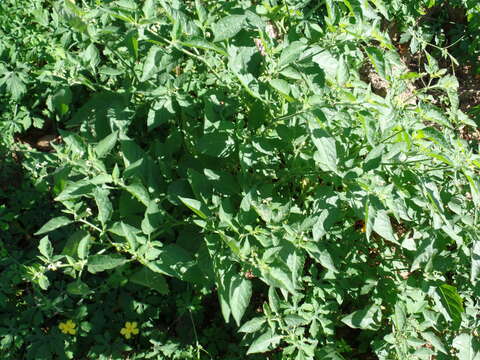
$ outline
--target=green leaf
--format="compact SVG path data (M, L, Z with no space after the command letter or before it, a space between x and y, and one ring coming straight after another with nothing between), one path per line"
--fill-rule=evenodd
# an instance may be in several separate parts
M162 58L163 51L160 47L156 46L152 46L149 50L145 59L143 66L143 71L141 76L140 81L144 82L152 78L156 73L160 71L158 67Z
M278 67L282 68L287 66L298 59L303 53L307 46L303 43L299 41L291 42L288 46L283 49L278 62Z
M478 341L470 334L464 333L459 335L454 338L452 344L453 348L458 350L457 356L459 360L480 360L479 346Z
M321 264L325 268L335 273L339 272L338 271L335 265L335 263L329 251L325 248L319 243L308 242L303 245L304 248L314 260Z
M72 102L72 93L69 87L63 87L58 90L55 93L51 98L52 104L57 112L61 115L65 115L68 112L70 103Z
M80 241L78 245L77 251L79 259L83 260L87 258L88 257L91 243L91 238L89 234L85 235Z
M393 230L391 224L390 218L385 210L380 210L376 212L373 225L373 230L385 239L394 243L398 244L398 243L394 235Z
M263 324L267 323L266 322L266 318L264 317L257 317L248 321L241 326L238 330L239 332L248 333L252 333L256 332L262 328Z
M340 59L337 70L336 74L336 78L339 85L342 86L349 80L349 72L348 65L346 61L344 56L343 55Z
M241 320L249 304L252 293L252 286L250 281L244 278L239 276L235 276L230 283L230 299L229 304L231 309L232 315L236 322L238 326L240 326Z
M343 317L341 321L350 327L355 328L367 330L378 330L381 325L381 311L379 306L373 304L368 306L363 309L356 311L347 316Z
M96 273L101 272L106 270L110 270L125 264L129 261L116 253L112 255L93 255L88 258L88 271L91 273Z
M233 37L237 34L243 29L245 20L246 20L246 15L230 15L221 19L211 27L214 35L214 42L222 41Z
M421 334L423 338L429 342L437 351L441 352L446 355L448 355L448 351L447 350L442 342L439 337L438 337L432 332L422 332Z
M441 301L448 314L450 318L448 321L452 321L455 327L459 326L461 322L461 315L464 311L462 299L458 293L455 287L447 284L443 284L437 287L437 291L440 296Z
M337 172L337 163L338 159L337 156L336 143L335 139L331 137L325 132L319 129L312 129L312 139L318 151L316 152L314 157L316 161L323 170Z
M257 353L262 353L266 352L270 350L272 346L278 344L282 337L282 336L278 335L274 335L274 333L270 329L253 341L248 350L246 355Z
M159 293L164 295L169 293L168 285L164 277L164 276L145 267L142 268L130 276L129 281L133 283L147 287L155 290Z
M115 131L107 136L103 139L96 145L94 149L96 154L97 154L98 158L102 158L109 154L112 150L116 144L118 139L118 131Z
M68 293L72 295L83 296L85 296L91 293L91 291L88 285L80 280L81 279L78 279L73 282L69 283L66 288Z
M73 221L68 218L64 216L60 216L54 218L50 220L37 231L34 235L39 235L47 233L72 223Z
M387 80L385 61L383 54L381 50L375 47L368 47L366 48L367 54L375 70L380 77Z
M327 78L335 82L337 76L338 60L328 51L323 51L316 55L312 58L313 62L318 64L319 67L324 71Z
M138 59L138 31L136 30L131 30L131 31L127 33L125 40L127 47L128 50L130 54L134 59Z
M98 210L98 219L104 227L111 218L113 212L113 208L111 203L109 199L109 190L97 187L93 192L94 197Z
M284 80L280 79L273 79L269 82L271 86L282 94L286 96L288 96L290 93L290 86L288 82Z
M180 201L192 211L203 219L207 219L210 214L209 210L204 204L199 201L195 199L188 198L179 196Z
M46 236L42 238L39 243L38 249L43 256L48 259L49 259L52 257L53 253L53 248L48 236Z
M26 85L22 79L21 73L18 74L14 72L7 72L0 80L0 86L5 85L7 90L11 95L14 100L17 100L26 93L27 89Z
M474 285L478 282L480 274L480 241L475 241L472 246L471 251L470 249L471 255L471 263L470 280Z
M135 181L135 182L125 187L125 191L126 190L144 205L145 205L147 208L150 202L150 196L147 190L140 181Z

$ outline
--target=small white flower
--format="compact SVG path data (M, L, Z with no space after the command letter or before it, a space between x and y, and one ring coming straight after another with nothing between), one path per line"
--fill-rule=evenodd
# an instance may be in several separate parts
M56 262L48 265L47 268L49 270L55 271L57 270L59 266L61 266L62 263L59 261Z

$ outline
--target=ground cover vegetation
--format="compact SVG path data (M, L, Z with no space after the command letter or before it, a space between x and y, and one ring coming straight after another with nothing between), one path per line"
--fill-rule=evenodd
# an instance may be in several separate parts
M466 84L455 76L463 68L474 85L478 74L480 7L476 1L281 0L144 0L2 0L0 12L0 359L399 359L479 359L480 196L478 130L479 103L471 96L467 105L458 93Z

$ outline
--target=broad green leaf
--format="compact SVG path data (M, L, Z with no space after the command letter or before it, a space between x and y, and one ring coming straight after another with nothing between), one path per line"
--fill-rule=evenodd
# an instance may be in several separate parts
M35 234L35 235L39 235L47 233L72 223L73 221L68 218L64 216L60 216L54 218L50 220L39 229Z
M63 87L59 89L58 89L52 96L51 100L52 104L55 109L60 115L64 115L68 112L70 103L72 102L72 93L69 87Z
M144 62L142 75L140 81L144 82L150 79L161 69L157 68L160 63L163 54L163 50L157 46L152 46L149 50L146 57Z
M478 340L470 334L466 333L462 333L454 338L452 344L453 348L455 348L458 352L457 356L459 360L480 360L480 348Z
M270 350L272 346L277 345L283 336L275 335L269 328L269 330L257 338L250 346L246 354L262 353L266 352Z
M444 345L439 337L438 337L432 332L422 332L421 334L423 338L429 342L436 350L448 356L448 352Z
M336 143L335 139L327 135L325 132L318 129L312 129L312 139L318 151L315 155L315 159L322 169L326 171L330 171L337 172L337 164L338 160L337 156Z
M240 332L247 333L254 333L261 329L262 327L266 322L266 318L264 317L256 317L252 319L243 324L238 331Z
M373 230L385 239L394 243L398 244L398 243L394 235L393 230L391 224L390 218L385 210L377 210L375 216L373 226Z
M288 46L283 49L278 62L278 67L282 68L290 64L298 59L303 53L307 46L303 43L299 41L291 42Z
M43 256L48 259L49 259L52 257L53 253L53 248L48 236L46 236L42 238L39 243L38 249Z
M179 196L180 201L192 211L203 219L207 219L210 214L209 210L204 204L199 201L195 199L188 198L182 197Z
M113 208L111 203L109 199L109 190L97 187L93 193L94 197L98 210L98 219L104 227L108 221L109 221L111 217L113 212Z
M381 311L379 306L373 304L368 306L363 309L356 311L342 318L341 321L350 327L355 328L367 330L378 330L381 325Z
M100 141L95 147L95 153L97 154L98 158L102 158L108 155L112 150L116 144L118 139L118 131L115 131Z
M336 74L336 78L339 85L342 86L349 80L349 72L348 65L346 61L344 56L342 56L339 61L337 70Z
M88 258L88 271L91 273L96 273L101 272L106 270L110 270L125 264L129 261L116 253L112 255L93 255Z
M0 86L5 85L7 90L12 96L13 100L17 100L26 93L27 89L22 74L18 74L14 72L7 72L0 80Z
M212 26L214 37L214 42L218 42L234 37L239 32L243 29L246 16L244 15L230 15L221 19Z
M382 52L379 48L373 47L368 47L366 48L367 54L375 70L380 77L384 79L387 79L385 60Z
M313 62L317 63L320 68L324 71L327 78L333 81L336 80L338 64L338 60L328 51L324 50L312 58Z
M441 301L449 316L451 321L453 322L454 326L459 326L461 321L461 315L464 311L462 299L458 293L455 287L447 284L443 284L437 287L437 291L440 296Z
M319 263L324 267L332 272L337 273L338 271L335 265L335 263L331 255L328 250L324 246L319 243L308 242L303 245L303 247L309 254L313 259Z
M83 260L87 258L88 257L91 243L91 238L89 234L88 233L86 237L85 235L80 241L78 245L77 252L79 259Z
M147 190L143 185L141 182L137 181L125 187L125 191L126 190L144 205L145 205L147 208L150 202L150 196Z
M480 272L480 241L476 240L473 244L470 251L471 255L471 262L470 281L475 285L480 279L479 280Z
M131 275L129 279L130 282L150 288L155 290L159 293L164 295L169 293L168 285L164 277L164 276L145 267L143 267Z
M76 280L68 284L66 289L69 294L80 296L85 296L91 293L91 291L88 285L79 279Z
M123 231L123 233L132 251L135 251L138 245L137 238L136 234L130 226L122 222L121 223L121 227Z
M288 97L288 96L290 93L290 86L288 82L284 80L280 79L273 79L269 82L271 86L282 94Z
M90 235L87 231L83 230L79 230L75 232L74 232L68 239L63 249L62 253L63 255L67 255L71 257L76 257L78 252L79 246L82 240L90 237Z
M126 44L131 56L135 59L139 58L138 57L139 52L138 47L139 47L138 42L138 33L136 30L132 30L126 34L125 40Z
M252 293L252 286L250 281L244 278L239 276L235 276L230 283L230 299L229 303L233 318L234 318L238 326L240 326L241 320L249 304Z

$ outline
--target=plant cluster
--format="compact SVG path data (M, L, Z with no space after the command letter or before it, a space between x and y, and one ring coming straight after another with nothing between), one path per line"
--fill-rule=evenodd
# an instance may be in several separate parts
M35 12L25 13L19 0L8 0L0 5L0 19L14 18L1 24L0 33L8 34L0 47L0 104L6 105L0 123L5 135L1 150L14 159L4 166L13 170L18 162L32 180L13 192L30 200L15 202L12 194L0 209L0 225L5 251L0 258L0 320L0 354L3 358L196 359L454 359L479 359L480 189L478 143L461 138L463 129L476 129L478 124L460 109L457 78L437 60L443 55L456 67L455 49L431 21L419 19L439 4L434 1L366 1L254 0L224 1L196 0L34 1ZM468 15L465 30L477 21L479 6L463 1L454 1ZM45 134L51 135L46 153L25 149L23 142L36 143ZM404 60L402 43L421 60L413 70ZM33 223L27 209L42 220L42 224ZM395 25L399 40L393 41L390 23ZM468 53L473 56L479 45L472 43ZM36 195L24 195L31 188Z

